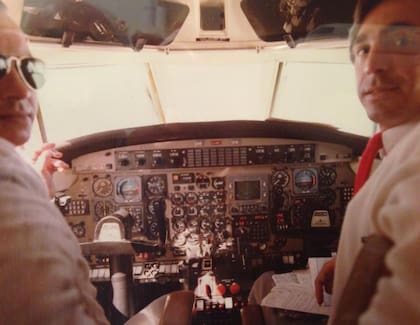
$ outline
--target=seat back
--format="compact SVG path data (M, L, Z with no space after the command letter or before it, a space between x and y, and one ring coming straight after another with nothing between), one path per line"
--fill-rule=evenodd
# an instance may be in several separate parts
M180 291L175 291L168 294L166 300L165 304L160 320L159 325L187 325L191 324L192 320L192 314L194 302L195 297L193 291L183 290L178 290Z

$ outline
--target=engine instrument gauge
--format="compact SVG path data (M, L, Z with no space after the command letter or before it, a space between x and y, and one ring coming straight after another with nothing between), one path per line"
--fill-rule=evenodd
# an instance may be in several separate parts
M171 200L172 204L176 205L180 205L184 203L185 198L183 194L177 192L172 195Z
M92 186L93 190L93 193L97 196L102 197L106 197L112 194L113 188L113 186L110 178L108 177L97 177L93 182Z
M200 208L199 212L199 216L203 218L206 218L211 216L212 210L209 206L204 206Z
M200 192L198 195L198 200L200 204L204 205L209 204L211 200L211 196L209 192Z
M175 217L183 217L185 215L185 211L184 211L183 207L182 207L177 206L172 209L172 216Z
M106 216L108 216L115 212L115 208L114 204L110 201L97 201L94 206L94 210L95 216L97 219L98 220Z
M196 204L198 200L198 197L196 193L192 192L187 192L185 196L185 202L190 205Z

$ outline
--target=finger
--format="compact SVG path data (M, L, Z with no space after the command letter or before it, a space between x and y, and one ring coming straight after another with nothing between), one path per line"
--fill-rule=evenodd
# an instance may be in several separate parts
M35 150L33 155L32 159L34 162L38 160L38 159L41 155L42 154L47 151L52 150L55 148L55 143L44 143L41 147L40 149Z
M51 150L51 156L55 158L62 158L63 156L64 155L60 152L55 150Z
M319 305L321 305L323 302L323 282L324 284L323 278L321 274L319 274L316 279L315 282L315 293L316 299Z
M318 304L321 305L323 302L323 288L321 284L320 286L316 286L315 290L315 294L316 298Z
M45 151L47 150L54 149L56 145L54 144L56 143L44 143L41 148L41 151Z
M53 164L56 169L56 170L61 171L62 171L69 168L69 165L63 161L59 160L55 160Z

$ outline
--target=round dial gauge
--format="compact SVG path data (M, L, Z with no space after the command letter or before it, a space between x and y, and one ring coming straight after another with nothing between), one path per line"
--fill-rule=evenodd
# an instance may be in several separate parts
M187 194L186 192L185 199L186 203L190 205L195 204L197 203L198 199L198 197L196 193L192 192L188 192Z
M336 180L337 174L334 168L330 167L322 167L320 170L320 175L319 173L320 181L321 185L329 186L333 184L334 184L335 180Z
M210 203L211 197L209 192L200 192L198 196L198 199L199 203L204 205Z
M81 238L85 237L86 233L85 221L84 223L83 221L77 224L69 223L70 226L73 232L77 238Z
M279 189L282 188L286 187L289 182L289 174L284 170L278 170L274 172L272 176L272 182L274 187Z
M172 209L172 216L175 217L183 217L185 213L184 209L181 207L177 206Z
M166 183L163 177L158 175L154 175L149 178L146 183L146 187L149 193L156 195L161 194L165 191L166 187Z
M333 205L336 199L336 193L333 189L329 188L326 188L322 190L321 193L322 194L324 198L324 202L325 202L327 206L329 206Z
M94 180L94 181L92 185L93 191L95 195L102 197L106 197L112 194L113 188L113 186L111 180L107 177L99 177Z
M115 208L114 204L110 201L98 201L94 206L94 211L95 215L98 220L106 216L111 215L114 211L115 213Z
M225 215L226 211L226 206L224 205L217 205L214 209L214 215L217 216L221 216Z
M164 213L165 206L164 205L164 201L163 203L158 199L156 200L152 200L148 203L147 208L148 211L151 216L156 216L160 211L160 213Z
M141 200L141 182L139 178L133 177L128 177L119 180L116 185L116 200L120 202L136 202Z
M212 194L212 198L214 202L219 203L224 203L225 201L226 195L225 191L216 191L211 193Z
M200 208L199 212L199 216L203 218L210 217L211 213L212 212L210 207L208 206L204 206Z
M314 190L316 185L316 175L314 171L314 170L307 168L309 169L303 169L296 172L295 177L295 188L296 192L305 193L306 193L310 192Z
M177 192L172 195L171 200L172 204L177 205L179 205L183 204L184 200L185 199L183 194Z
M186 212L189 217L193 217L198 215L198 210L197 208L193 206L189 206L188 208L187 206Z

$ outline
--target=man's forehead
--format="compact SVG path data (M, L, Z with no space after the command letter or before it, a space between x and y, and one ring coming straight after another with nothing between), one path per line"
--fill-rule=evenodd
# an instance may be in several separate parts
M26 39L26 35L18 28L8 27L1 27L0 25L0 34L3 35L7 36L9 35L15 37L21 37L25 39Z
M20 29L16 28L0 28L0 54L5 55L25 56L30 54L29 51L28 40L26 36Z
M369 39L373 39L392 36L401 38L402 37L407 38L414 40L420 40L420 27L399 22L394 22L396 23L388 25L366 24L362 24L358 30L353 43L355 44L364 42Z

